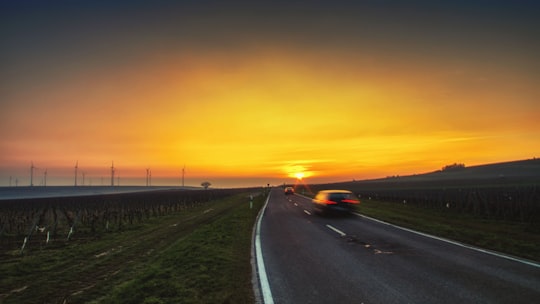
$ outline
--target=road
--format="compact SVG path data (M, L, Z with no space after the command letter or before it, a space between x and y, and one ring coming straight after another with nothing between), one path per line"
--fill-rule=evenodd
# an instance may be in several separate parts
M540 299L540 265L533 263L525 263L432 238L357 215L345 217L323 217L311 214L310 200L299 195L285 196L280 188L273 188L265 210L260 220L257 236L260 242L260 257L264 269L258 269L265 303L454 303L534 303Z

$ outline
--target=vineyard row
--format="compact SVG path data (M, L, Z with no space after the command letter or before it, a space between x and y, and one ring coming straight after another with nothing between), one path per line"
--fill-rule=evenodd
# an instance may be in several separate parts
M24 238L21 252L27 243L38 242L40 246L58 240L69 241L75 234L87 237L98 233L123 230L129 225L140 223L149 219L173 213L214 200L246 191L246 189L212 189L208 190L172 190L147 192L68 197L0 200L0 245L12 247L14 242L20 242Z
M424 189L420 188L406 189L385 188L371 189L367 187L355 186L349 183L346 188L356 193L363 200L371 199L392 202L398 204L413 205L417 207L456 212L457 213L470 214L481 217L535 224L540 223L540 185L480 187L442 188L432 188Z

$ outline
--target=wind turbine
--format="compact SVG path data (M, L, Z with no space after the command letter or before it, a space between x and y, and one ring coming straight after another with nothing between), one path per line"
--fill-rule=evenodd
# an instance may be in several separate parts
M184 187L184 183L185 171L186 167L185 169L185 164L182 170L182 188Z
M30 186L33 186L33 173L35 168L36 170L36 167L34 167L33 162L32 160L31 165L31 169L30 167L31 171L30 182Z
M76 163L75 169L75 173L74 186L77 186L77 179L78 171L77 173L78 169L78 160Z
M114 186L114 173L115 175L114 161L112 161L111 172L111 186Z

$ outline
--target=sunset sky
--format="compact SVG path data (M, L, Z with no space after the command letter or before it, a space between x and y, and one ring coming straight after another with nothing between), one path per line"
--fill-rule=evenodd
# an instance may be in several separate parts
M48 185L73 184L75 163L90 185L109 183L112 161L122 184L144 184L147 167L151 169L154 184L178 185L185 165L185 184L195 186L206 180L216 187L253 186L294 182L296 173L303 173L306 182L342 181L429 172L453 163L473 165L540 157L540 5L533 1L224 1L31 1L0 1L0 186L30 184L30 165L34 163L34 185L43 184L46 169Z

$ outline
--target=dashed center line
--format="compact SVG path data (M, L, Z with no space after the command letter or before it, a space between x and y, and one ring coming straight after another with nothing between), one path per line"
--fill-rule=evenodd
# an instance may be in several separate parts
M309 215L310 215L312 214L308 211L306 210L302 210L305 211L303 212Z
M337 233L341 235L342 237L346 236L346 233L345 233L338 229L328 224L325 226Z

